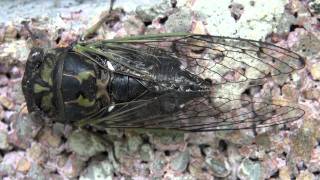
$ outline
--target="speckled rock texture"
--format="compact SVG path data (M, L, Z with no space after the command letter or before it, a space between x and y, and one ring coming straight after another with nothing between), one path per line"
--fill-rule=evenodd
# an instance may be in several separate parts
M170 32L186 32L246 38L270 42L301 54L306 60L306 67L289 75L274 77L260 86L261 90L275 99L284 99L295 103L306 112L304 117L281 128L277 127L265 131L261 130L255 133L251 130L221 132L189 133L117 129L108 129L103 133L85 129L78 129L66 124L43 121L27 113L21 87L21 81L26 60L32 46L29 35L21 22L28 21L32 30L46 37L52 46L67 44L80 38L88 28L97 22L103 13L108 12L109 2L104 0L1 0L0 5L0 179L10 180L15 179L127 179L224 179L258 180L263 179L290 179L307 180L320 179L320 14L320 0L225 0L221 1L193 0L129 1L117 0L113 6L123 9L119 20L102 26L98 31L95 40L144 34ZM225 85L217 90L216 94L230 92L238 95L249 87L249 83ZM256 93L253 88L251 94Z

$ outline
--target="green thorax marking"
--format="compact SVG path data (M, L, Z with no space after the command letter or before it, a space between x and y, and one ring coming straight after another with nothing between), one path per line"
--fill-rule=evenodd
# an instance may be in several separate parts
M83 95L79 95L77 99L70 101L64 103L69 104L73 104L75 103L79 105L79 106L86 107L90 107L95 105L95 99L91 100L82 96Z
M45 87L43 86L38 84L34 84L34 93L40 93L44 91L48 91L51 90L47 87Z
M91 77L95 77L95 73L91 71L82 71L84 72L80 72L76 77L79 81L81 83L86 80L89 79L90 75Z
M49 60L47 61L45 61L40 71L40 75L42 80L46 82L47 82L51 87L53 83L51 82L53 82L52 79L52 73L53 67L51 66L53 66L51 61Z
M76 75L68 74L64 73L65 77L66 76L72 77L76 79L80 82L81 85L83 81L87 80L91 77L95 77L95 73L92 71L83 71L81 72Z

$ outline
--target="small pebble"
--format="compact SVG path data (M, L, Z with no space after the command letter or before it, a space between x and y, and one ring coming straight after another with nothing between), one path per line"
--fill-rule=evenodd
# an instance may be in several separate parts
M6 27L6 28L4 40L7 41L11 41L16 39L18 32L16 25L15 27L12 23L10 24Z
M162 130L164 131L153 132L149 133L150 140L151 144L154 144L156 149L163 151L168 150L172 151L177 150L184 147L184 134L180 132L174 131L168 131Z
M114 169L112 165L108 160L103 160L105 161L97 162L99 163L95 162L90 163L86 170L83 172L85 172L84 174L80 176L80 180L92 180L90 179L99 180L111 180L113 179L113 175Z
M69 155L65 163L62 167L58 169L59 174L60 174L68 178L74 178L78 176L83 169L84 165L85 165L85 161L83 161L80 157L75 154L70 154L72 155Z
M185 171L185 170L187 167L189 163L190 159L190 155L189 150L185 150L187 151L180 152L178 155L178 156L171 160L172 161L171 164L172 169L176 171L181 172Z
M204 173L203 170L205 166L205 162L203 158L191 158L188 168L189 171L192 176L197 177L203 173Z
M306 170L305 171L301 171L297 178L295 179L298 180L315 180L315 175Z
M140 156L142 161L152 161L154 158L154 154L153 150L149 144L143 144L141 147L140 152Z
M61 137L57 134L55 132L54 133L52 128L47 128L43 129L39 136L39 140L42 144L50 146L56 148L61 144Z
M312 88L308 89L307 89L303 91L303 94L304 98L308 99L309 100L315 100L319 101L320 99L320 89Z
M10 110L11 109L14 107L14 103L8 98L4 96L1 96L0 94L0 104L5 108Z
M284 86L283 84L282 91L282 92L284 96L292 101L297 101L299 96L298 95L299 92L297 90L294 86L289 84L285 84Z
M17 170L24 173L28 172L31 166L30 160L29 162L26 158L21 158L23 159L20 159L17 165Z
M123 25L127 35L132 36L136 35L140 35L144 32L145 28L145 26L143 22L141 20L134 16L129 16L127 20L123 22Z
M137 7L135 12L139 18L143 20L145 22L152 22L155 18L160 17L165 17L171 8L171 3L170 5L169 1L158 1L161 2L157 4L152 6L139 6Z
M320 146L318 146L312 150L310 161L309 164L310 162L309 168L310 172L320 172Z
M204 25L203 22L199 21L196 21L193 25L192 29L192 33L197 34L206 34L206 30Z
M19 118L18 119L16 115L16 118L13 123L12 126L13 127L11 131L9 133L9 143L15 146L25 149L29 147L30 147L31 142L33 139L38 133L41 127L41 124L37 123L36 122L32 120L30 116L22 116Z
M219 177L227 177L231 172L230 165L224 157L220 156L219 159L211 157L207 157L205 160L206 163L209 168L212 172L214 176Z
M311 77L312 75L313 80L320 80L320 63L316 63L312 65L310 69Z
M291 174L289 167L285 166L283 167L279 170L279 178L282 180L291 179L290 173Z
M30 170L29 170L27 175L27 179L32 179L43 180L50 179L51 175L49 178L48 173L46 173L45 169L38 165L34 164L32 164ZM62 180L62 178L60 175L58 178L54 178L54 180Z
M46 149L42 146L42 144L34 142L35 143L32 143L30 148L27 149L27 157L31 159L38 164L43 163L44 163L47 157Z
M4 131L0 131L0 149L3 150L9 150L11 147L8 142L8 132Z
M238 178L240 178L242 180L258 180L262 179L262 168L260 162L256 161L258 162L251 161L251 160L247 158L243 160L239 167L238 172Z
M68 143L70 150L78 154L78 155L83 156L90 157L98 153L106 151L106 147L104 141L99 137L87 131L83 130L77 130L73 132L72 133L68 139Z
M23 172L27 171L29 167L28 162L23 162L19 164L20 161L26 161L22 159L26 158L25 157L25 153L22 151L12 151L5 154L0 164L0 176L11 175L17 171L17 170L21 170L21 172Z
M314 121L310 121L305 120L304 123L303 127L301 127L298 131L296 135L292 136L292 151L294 155L294 158L298 160L303 160L307 162L309 161L311 157L311 153L313 149L317 142L316 134L318 130L316 128L317 126Z
M309 7L312 13L319 15L320 13L320 1L318 0L311 0L313 1L309 1L308 4Z
M153 161L152 160L150 168L152 177L162 177L163 173L164 175L165 168L164 170L165 162L165 157L163 153L159 152L155 152L155 157Z
M195 16L194 13L187 9L181 9L181 10L169 16L168 19L165 24L165 28L167 32L177 33L180 32L189 32L192 28L192 17Z
M138 151L140 147L143 142L142 143L142 138L139 136L130 136L128 139L128 148L129 152L133 153Z

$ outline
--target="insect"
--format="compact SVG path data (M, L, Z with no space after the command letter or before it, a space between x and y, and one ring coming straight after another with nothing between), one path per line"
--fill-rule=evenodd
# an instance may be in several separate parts
M183 33L150 35L92 42L80 42L65 48L47 49L33 48L28 58L22 84L23 91L29 112L33 112L56 121L71 123L80 126L93 126L107 128L128 128L169 129L196 132L266 127L285 123L296 120L303 116L304 111L296 107L273 104L267 101L261 101L217 95L215 91L219 86L226 84L235 84L261 80L271 76L287 74L304 67L304 59L292 51L264 42L238 38Z

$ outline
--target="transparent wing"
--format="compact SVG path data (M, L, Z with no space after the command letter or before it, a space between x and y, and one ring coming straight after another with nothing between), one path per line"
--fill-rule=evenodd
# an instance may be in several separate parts
M87 120L80 122L81 125L90 125L107 128L133 128L156 129L171 129L192 132L217 131L225 130L246 129L267 127L287 123L301 118L304 114L303 110L293 106L285 106L273 104L261 101L257 101L245 99L235 99L222 97L206 96L195 98L183 104L178 105L179 110L171 112L164 108L171 105L167 98L173 96L172 95L164 95L159 97L146 100L131 102L125 105L122 104L108 116L97 119Z
M158 75L161 70L157 65L164 61L173 66L177 66L184 70L188 71L204 80L211 79L213 90L216 85L227 83L235 83L266 78L266 77L287 74L304 67L304 59L294 52L268 43L246 39L204 35L178 34L162 34L111 40L85 44L75 47L76 51L86 56L104 68L109 68L107 61L111 62L116 72L126 74L144 81L162 83ZM269 103L263 100L243 99L228 97L218 97L212 92L203 93L195 92L172 92L147 99L141 99L116 105L113 111L106 117L96 118L80 121L80 125L92 125L111 128L130 128L173 129L185 131L211 131L235 129L243 129L265 127L281 124L296 120L303 116L304 111L298 107L281 105ZM189 101L179 101L188 97Z
M135 70L145 77L152 77L152 74L148 74L153 67L148 66L148 63L144 63L146 58L150 61L158 61L163 57L171 57L180 61L181 67L204 79L211 79L214 85L226 83L235 83L250 80L264 79L269 76L274 76L287 74L304 67L304 58L292 51L264 42L238 38L205 35L177 34L166 34L162 35L154 35L99 42L95 44L90 44L90 47L101 50L98 53L114 57L109 59L116 59L115 63L119 63L127 68L136 68ZM146 68L150 71L145 72Z

